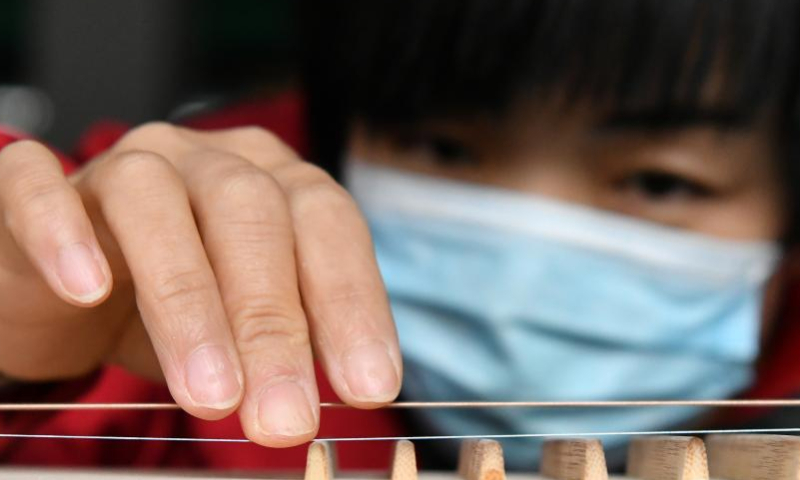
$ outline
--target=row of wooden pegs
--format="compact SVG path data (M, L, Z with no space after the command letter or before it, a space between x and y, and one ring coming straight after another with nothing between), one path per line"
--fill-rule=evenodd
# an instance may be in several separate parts
M800 480L800 437L776 435L711 435L704 441L696 437L676 436L635 437L628 450L627 469L625 476L616 478L647 480L706 480L710 478L722 480ZM535 477L528 475L508 475L529 480L540 479L563 480L608 480L609 476L601 441L594 439L555 439L544 442L539 476ZM493 440L467 440L462 444L457 475L463 480L507 480L501 444ZM434 477L426 472L418 472L414 446L410 441L400 441L396 443L389 480L425 480ZM335 480L335 455L331 444L316 442L309 447L305 480Z

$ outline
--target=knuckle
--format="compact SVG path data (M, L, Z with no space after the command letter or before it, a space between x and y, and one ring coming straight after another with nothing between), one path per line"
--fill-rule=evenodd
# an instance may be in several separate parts
M5 227L15 231L18 227L25 230L39 226L45 226L51 230L57 230L62 227L66 219L61 217L64 213L65 200L69 200L69 191L59 182L50 176L33 172L23 177L19 178L9 193L8 209L5 215Z
M255 233L255 241L263 242L264 229L268 228L282 235L286 234L287 229L291 229L291 218L288 203L283 190L276 180L267 173L248 165L227 170L224 174L217 176L212 202L221 206L229 212L225 219L227 228L237 228L239 240L245 240L250 237L247 232Z
M106 185L112 189L116 189L120 183L124 184L148 182L159 179L172 179L177 175L170 162L157 153L140 150L129 150L110 157L101 168L98 177L99 185Z
M234 309L232 316L237 344L244 353L262 350L265 345L274 345L279 342L282 346L293 350L311 347L303 314L291 313L288 308L280 306L274 303L257 300L256 301L244 302Z
M216 293L216 285L207 279L199 269L191 268L173 268L154 273L152 280L151 295L153 300L160 304L177 304L178 306L203 304Z
M12 179L8 182L12 185L19 183L21 177L40 178L46 176L53 178L57 175L62 176L62 170L57 161L46 147L32 140L20 140L7 145L0 150L0 178Z
M300 183L290 190L290 196L292 209L296 214L301 216L316 211L325 210L335 212L343 212L357 210L355 202L346 190L340 185L331 181L322 180L316 181L315 180Z
M33 231L45 226L49 231L57 231L64 226L65 220L61 216L61 205L63 201L63 197L57 188L48 188L17 196L16 205L7 213L6 226L13 230L20 228L24 231Z
M290 163L274 172L275 176L288 193L293 211L300 215L321 209L329 209L333 211L344 211L342 209L356 209L354 201L346 190L339 184L323 169L315 165L305 162L299 161Z
M171 170L169 162L165 158L158 154L153 152L142 150L128 150L120 153L114 157L113 166L118 172L131 174L136 177L161 169L167 169Z
M221 175L217 182L219 195L221 195L224 200L233 201L237 203L248 202L258 199L278 197L282 197L283 193L280 187L274 179L267 173L249 166L240 166L230 169Z
M273 175L290 191L320 184L329 184L338 185L334 179L323 169L306 161L298 160L286 164L274 170Z
M12 142L0 149L0 158L5 163L27 162L39 158L46 158L51 155L50 151L43 145L35 141L27 139L23 139Z
M51 208L60 203L60 198L65 189L63 184L57 180L48 172L43 172L39 170L31 170L16 178L11 190L10 195L17 207L26 210L32 209L43 214L43 208Z
M177 135L178 128L170 123L161 121L156 121L145 123L132 129L128 132L119 140L118 144L123 145L145 141L167 138Z
M359 331L365 325L362 321L370 318L370 313L382 308L383 302L386 297L381 284L370 286L361 285L357 286L351 283L343 282L343 283L328 285L326 294L320 295L311 302L308 307L309 315L316 319L323 319L330 315L340 316L352 320L343 326L353 338L360 335Z
M227 139L231 150L238 152L255 164L263 168L272 168L293 162L298 158L297 153L279 137L273 133L258 126L249 126L228 130Z
M381 285L354 285L350 282L337 285L331 285L329 294L322 298L321 303L332 306L363 305L374 301L375 298L381 298L384 294Z
M254 146L273 148L277 147L284 148L285 146L284 142L276 135L270 131L259 126L243 126L245 127L234 128L230 133L234 135L238 141L245 142Z

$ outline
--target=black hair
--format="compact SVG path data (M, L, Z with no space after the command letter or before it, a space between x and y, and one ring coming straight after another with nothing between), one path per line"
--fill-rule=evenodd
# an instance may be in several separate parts
M798 95L800 13L798 0L306 0L301 8L305 57L304 79L309 105L309 128L313 157L336 175L352 121L357 117L372 125L412 124L424 119L479 113L502 114L521 93L545 94L557 88L571 98L590 98L667 115L701 114L710 107L734 123L752 123L766 110L774 117L792 204L800 212L793 184L800 182L800 106ZM708 106L702 90L712 81L720 86L713 105ZM794 226L800 230L800 216L795 216Z

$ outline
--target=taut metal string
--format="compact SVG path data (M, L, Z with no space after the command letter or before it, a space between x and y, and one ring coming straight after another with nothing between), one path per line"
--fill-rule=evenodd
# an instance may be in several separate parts
M727 399L723 400L632 400L610 401L451 401L429 402L395 402L382 407L396 409L479 408L610 408L633 407L690 407L695 406L718 407L800 407L800 399ZM0 411L49 411L72 410L176 410L181 408L176 403L0 403ZM321 408L352 408L343 403L322 402Z
M514 439L535 438L580 437L635 436L729 434L784 433L800 433L800 428L774 428L770 429L722 429L700 430L670 430L636 431L591 432L569 433L531 433L509 434L469 435L404 436L358 437L336 437L318 438L314 441L339 442L396 441L404 440L415 441L482 439ZM12 433L0 433L0 438L33 439L93 440L114 441L150 441L173 442L224 443L232 443L241 444L254 442L243 438L216 438L121 436L91 435L24 434Z
M800 399L729 399L725 400L663 400L587 401L491 401L397 402L389 404L384 408L405 409L444 408L551 408L662 407L680 407L701 406L724 407L800 407ZM441 440L582 437L669 435L742 434L765 433L800 433L800 427L785 428L749 429L671 430L552 433L534 433L471 435L396 436L362 437L339 437L317 438L316 441L341 442L372 441L396 441L403 440L418 441ZM101 410L176 410L181 408L176 403L0 403L0 411L18 411ZM201 442L208 443L253 443L246 438L214 438L78 435L9 433L0 433L0 438L125 441ZM350 408L344 403L322 402L321 408Z

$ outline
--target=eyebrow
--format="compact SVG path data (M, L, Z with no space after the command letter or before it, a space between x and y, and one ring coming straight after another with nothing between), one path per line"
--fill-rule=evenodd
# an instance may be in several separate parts
M604 130L631 129L640 130L663 131L678 130L687 128L704 126L717 127L722 129L741 128L747 127L750 123L749 117L741 112L728 109L692 109L663 109L628 111L621 110L613 113L600 122L597 129Z

